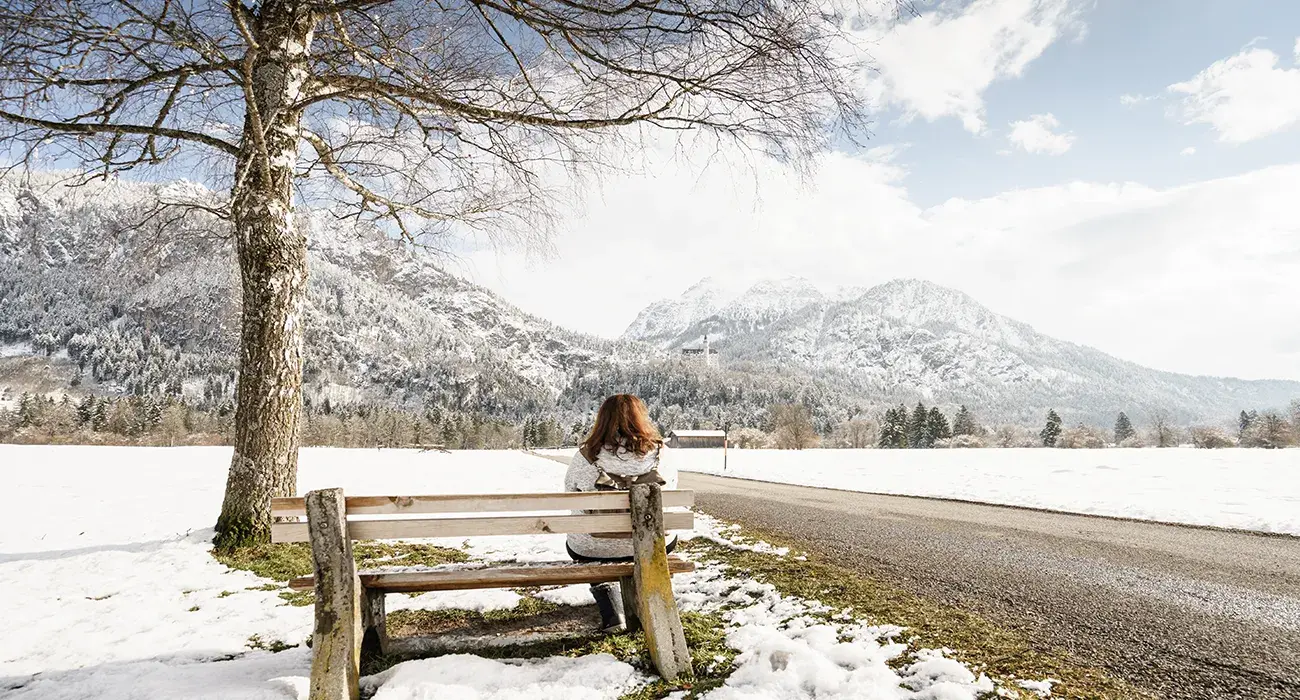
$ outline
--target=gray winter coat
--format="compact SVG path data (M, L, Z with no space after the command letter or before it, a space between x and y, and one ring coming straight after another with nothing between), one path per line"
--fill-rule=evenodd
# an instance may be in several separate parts
M613 559L631 557L633 553L631 539L617 538L597 538L587 534L568 534L568 547L575 553L584 557ZM656 453L652 451L642 456L621 449L616 453L603 449L597 456L596 463L609 474L621 476L638 476L654 469ZM597 468L578 451L571 460L565 479L565 491L596 492L595 484L599 474ZM663 489L675 489L678 481L678 474L670 448L660 447L658 454L658 472L665 482Z

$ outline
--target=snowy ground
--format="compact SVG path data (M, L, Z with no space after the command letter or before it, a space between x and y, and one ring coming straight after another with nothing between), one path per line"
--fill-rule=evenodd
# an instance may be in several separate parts
M0 510L0 616L9 632L0 637L0 696L15 700L164 699L281 700L305 697L310 653L301 646L277 654L249 649L251 640L299 644L310 635L310 608L285 606L274 591L254 590L268 581L218 564L209 554L210 528L219 508L229 451L224 448L144 448L0 445L0 460L9 506ZM713 700L823 698L964 700L995 689L990 681L935 650L920 650L896 672L886 662L908 652L898 628L872 626L844 614L827 623L820 603L782 597L771 586L731 577L719 566L706 566L673 582L684 610L725 611L730 644L741 652L729 684L708 695ZM404 663L368 680L379 700L616 698L650 679L610 655L503 662L462 655ZM311 449L303 451L300 489L340 485L352 494L546 491L559 489L564 466L515 452L455 453ZM564 559L563 538L547 537L480 538L439 544L461 546L481 558L538 561ZM410 607L512 608L520 597L511 591L472 591L394 598L389 608ZM559 603L576 604L591 600L584 587L566 587L543 594ZM727 540L727 529L703 517L695 535Z
M1149 520L1300 535L1300 449L1278 450L1113 449L1101 450L1017 449L892 450L728 450L724 469L723 450L693 449L673 452L680 469L775 482L876 493L935 497ZM547 451L554 455L571 455L573 450Z

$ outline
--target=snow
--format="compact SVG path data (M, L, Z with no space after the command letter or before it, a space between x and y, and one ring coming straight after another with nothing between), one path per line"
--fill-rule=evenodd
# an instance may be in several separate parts
M680 469L765 481L875 493L942 498L1146 520L1300 535L1300 450L1107 449L1103 450L1033 449L833 450L728 450L724 472L722 449L689 449L673 452Z
M311 608L284 605L274 590L258 590L268 582L247 572L228 570L209 556L212 523L219 510L230 449L205 447L161 448L0 445L0 461L13 507L0 510L0 619L24 634L0 636L0 693L15 700L134 700L142 698L305 699L311 654L302 644L311 633ZM708 698L856 698L866 700L973 699L993 684L935 649L910 652L897 627L871 625L819 603L783 596L772 587L734 574L718 563L702 562L697 571L673 579L682 609L717 612L727 621L728 640L739 652L734 676ZM301 452L300 490L339 485L352 494L557 491L565 466L519 452L440 452L305 449ZM560 698L617 698L651 679L610 655L529 660L493 660L461 655L408 662L364 680L378 700ZM484 559L544 561L564 560L563 535L429 540ZM514 606L520 594L506 589L389 596L389 610L407 608L491 610ZM733 528L701 514L694 535L779 556L785 553L763 543L737 542ZM540 595L561 605L591 602L585 585L546 590ZM277 642L300 645L277 654L256 648ZM890 660L903 661L901 671L890 668Z
M5 357L15 357L26 356L35 354L35 349L30 343L22 342L16 343L0 343L0 358Z
M1021 680L1017 681L1017 685L1034 693L1037 697L1044 698L1050 697L1052 692L1052 687L1057 681L1050 679L1038 680L1040 681L1026 680Z

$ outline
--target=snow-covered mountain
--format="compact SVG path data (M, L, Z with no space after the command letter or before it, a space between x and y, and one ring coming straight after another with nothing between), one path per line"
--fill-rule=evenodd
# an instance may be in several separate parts
M215 401L232 396L237 346L239 282L227 229L215 218L196 212L149 216L157 200L195 192L193 184L147 185L114 180L67 188L49 174L31 181L0 177L0 344L8 347L10 367L25 353L50 357L76 385L110 391L182 393ZM310 272L305 379L309 399L419 406L429 404L496 415L518 415L551 405L575 376L603 362L644 359L644 348L576 334L518 310L494 294L441 270L429 256L407 250L375 229L355 227L324 213L307 218Z
M624 339L645 341L667 351L699 346L706 334L725 362L744 362L748 366L799 367L825 379L848 384L857 394L878 400L887 397L977 405L987 414L1032 421L1052 406L1085 420L1104 421L1118 411L1167 410L1186 419L1221 419L1249 406L1281 406L1300 395L1300 381L1254 381L1181 375L1146 368L1086 347L1050 338L1015 320L998 315L961 292L918 280L896 280L868 289L847 289L823 294L808 280L796 278L758 283L738 296L703 295L698 284L679 299L662 300L646 308L624 333Z
M435 258L403 247L376 229L359 227L322 212L307 217L310 274L306 331L305 388L309 401L442 409L508 419L542 413L567 421L586 419L602 396L622 390L641 394L664 426L762 425L769 405L796 402L810 406L821 429L899 401L970 405L985 421L1037 423L1049 407L1070 419L1106 425L1118 410L1167 409L1182 419L1225 420L1244 408L1273 408L1300 396L1300 383L1190 377L1152 370L1034 332L1032 328L989 311L960 292L913 280L825 293L800 278L763 282L739 293L709 279L642 312L620 341L603 340L563 329L519 310L499 297L440 269ZM217 407L233 398L240 285L225 224L198 210L155 212L157 202L203 195L201 187L185 183L154 185L111 180L66 188L52 175L0 178L0 403L23 391L181 394ZM713 369L676 351L698 346L706 332L724 361Z

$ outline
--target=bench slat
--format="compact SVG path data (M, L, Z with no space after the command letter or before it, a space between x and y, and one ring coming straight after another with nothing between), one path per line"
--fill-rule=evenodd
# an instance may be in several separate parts
M551 565L434 571L379 573L357 572L364 588L393 592L418 592L559 585L611 582L632 575L634 564L630 562L611 563L566 563ZM671 557L668 561L670 573L676 574L694 571L695 563ZM294 590L313 590L315 578L307 576L292 579L288 586Z
M348 522L348 536L355 540L548 534L592 533L627 533L631 534L631 516L627 513L574 515L485 517L479 518L448 518L381 520L352 520ZM271 540L276 543L309 542L308 523L291 523L273 523ZM664 514L664 526L666 530L689 530L694 527L693 512L670 512Z
M501 512L608 509L629 509L627 492L571 492L565 493L438 495L397 496L346 496L347 511L348 515L444 513ZM272 517L305 517L304 497L272 498ZM694 505L694 492L690 490L663 490L664 507L689 507Z

